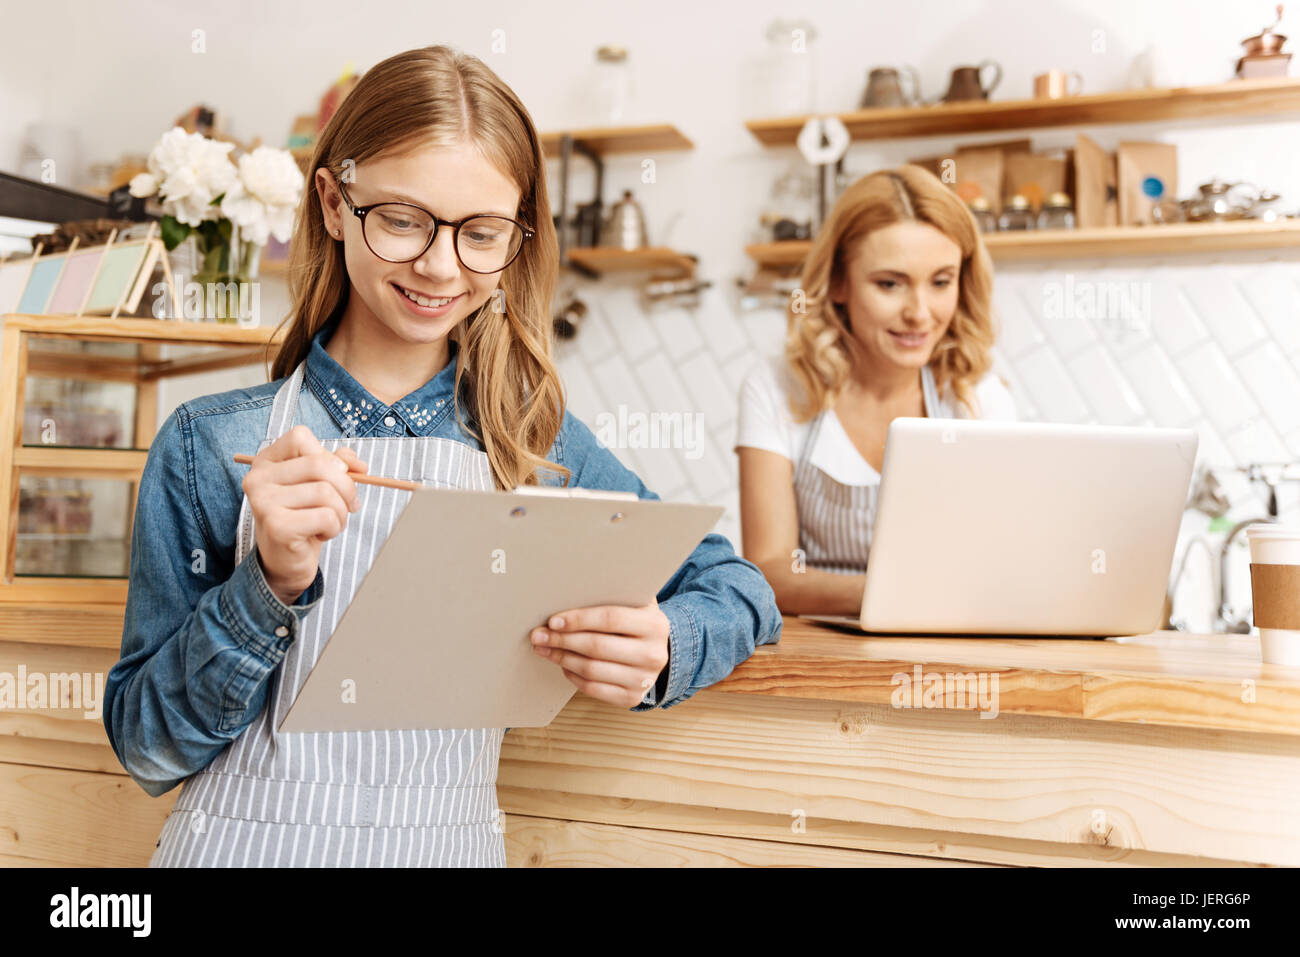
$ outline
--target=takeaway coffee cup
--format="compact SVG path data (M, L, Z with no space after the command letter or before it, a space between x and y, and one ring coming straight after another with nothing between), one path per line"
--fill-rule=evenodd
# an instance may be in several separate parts
M1300 666L1300 527L1279 525L1271 523L1258 523L1247 527L1247 533L1251 557L1251 574L1254 623L1260 629L1262 661L1266 663Z

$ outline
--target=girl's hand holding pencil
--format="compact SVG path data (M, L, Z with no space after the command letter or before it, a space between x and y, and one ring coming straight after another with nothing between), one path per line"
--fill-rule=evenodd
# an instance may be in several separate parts
M248 456L236 455L236 461L250 461L251 467L241 483L255 518L257 551L268 586L286 604L292 604L315 580L322 543L337 536L345 527L349 514L359 507L358 492L353 473L365 473L369 466L346 446L333 453L325 449L306 425L298 425L249 460Z

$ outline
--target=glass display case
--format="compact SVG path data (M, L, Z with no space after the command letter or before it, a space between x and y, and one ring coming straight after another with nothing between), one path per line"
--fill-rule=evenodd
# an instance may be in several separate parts
M3 317L0 335L0 437L0 478L7 507L0 509L0 542L4 547L0 572L0 602L125 602L138 481L159 422L159 386L164 380L247 366L266 366L280 343L271 328L200 322L11 314Z

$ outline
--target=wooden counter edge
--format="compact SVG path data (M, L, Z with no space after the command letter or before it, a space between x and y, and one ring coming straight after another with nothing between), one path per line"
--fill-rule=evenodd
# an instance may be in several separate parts
M1300 670L1254 665L1253 673L1244 672L1240 656L1222 656L1227 667L1219 675L1209 666L1183 674L1115 665L1093 667L991 664L980 652L987 646L955 644L943 656L875 659L852 654L847 643L844 656L801 649L801 621L778 644L762 646L711 691L846 702L990 711L994 702L997 714L1028 715L1216 729L1224 731L1300 735ZM121 605L95 604L53 606L0 602L0 641L106 649L119 649L124 612ZM943 695L931 702L904 693L904 686L914 681L919 669L923 686L930 674L945 677ZM946 675L985 675L985 702L981 704L976 684L969 695L960 694L966 679L956 678L949 696ZM960 649L971 648L970 658L963 660ZM846 641L861 642L864 637L845 635Z
M1185 674L1123 664L1092 667L1019 666L987 660L985 639L957 638L943 642L944 654L931 658L922 653L910 658L871 658L852 652L871 636L839 631L846 642L844 655L826 653L825 637L838 632L786 615L787 631L776 645L762 645L711 691L910 707L925 707L1068 718L1300 736L1300 669L1246 662L1237 654L1221 654L1222 674L1216 674L1213 665L1202 665ZM977 679L984 675L986 700L981 704ZM922 696L909 695L920 673ZM929 704L923 695L926 685L936 688ZM1158 633L1126 640L1158 641ZM1178 633L1180 638L1221 638ZM944 680L942 693L930 676ZM805 646L816 643L821 650L811 652ZM996 708L989 706L996 686ZM1041 639L1048 643L1071 639ZM1134 657L1145 649L1133 648Z

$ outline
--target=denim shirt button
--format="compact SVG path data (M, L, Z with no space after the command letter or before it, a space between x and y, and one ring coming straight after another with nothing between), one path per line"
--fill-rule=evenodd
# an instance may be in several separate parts
M282 638L287 636L289 634L289 630L286 626L280 625L275 630L275 635Z
M392 428L395 424L395 419L392 415L388 415L383 420L385 425Z

